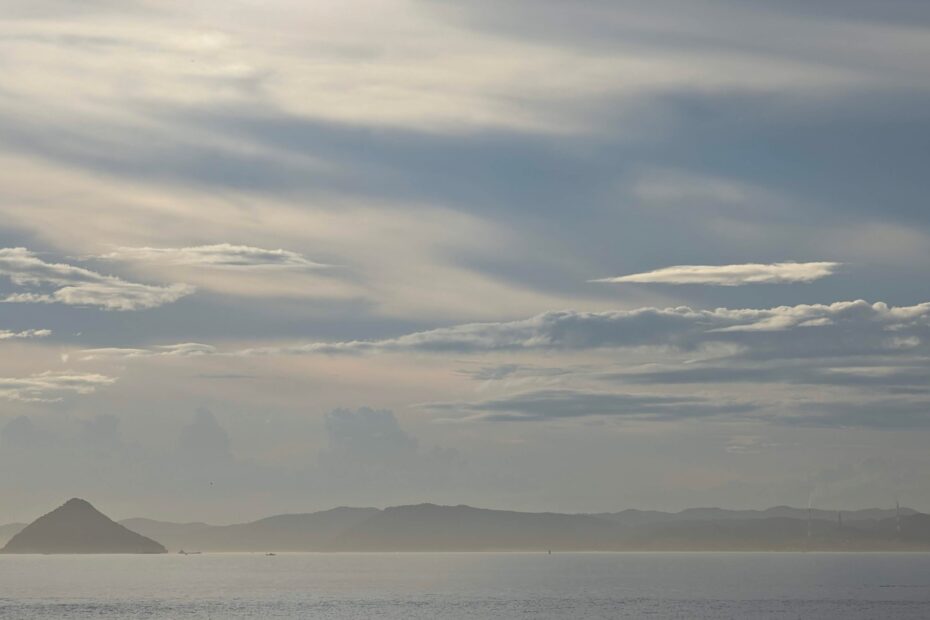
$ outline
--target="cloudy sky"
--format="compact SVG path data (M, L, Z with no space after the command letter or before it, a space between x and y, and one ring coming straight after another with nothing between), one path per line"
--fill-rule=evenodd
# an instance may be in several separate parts
M930 290L930 216L927 166L930 120L930 6L920 0L789 2L730 0L510 0L213 1L5 0L0 38L0 521L28 519L78 494L118 515L233 522L279 512L428 501L533 510L586 511L700 506L755 507L784 504L847 508L903 504L930 511Z

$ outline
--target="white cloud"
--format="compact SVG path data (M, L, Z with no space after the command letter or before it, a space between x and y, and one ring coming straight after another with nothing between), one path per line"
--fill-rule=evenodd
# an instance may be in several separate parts
M711 266L703 265L682 265L669 267L642 273L592 280L592 282L616 283L702 284L725 286L737 286L764 283L784 283L811 282L832 275L841 264L834 262L781 262L768 264L755 263Z
M198 343L181 343L177 344L157 346L147 348L103 348L82 350L80 359L85 361L101 359L129 359L147 357L189 357L216 354L216 348L210 345Z
M785 306L766 309L734 309L696 310L688 307L664 308L649 307L626 311L582 312L572 310L548 312L517 321L467 324L414 333L383 340L319 343L243 350L239 355L282 354L344 354L400 352L475 353L502 351L565 350L635 347L667 347L688 350L714 343L735 344L751 354L777 357L888 354L899 352L901 339L909 339L909 352L930 342L930 302L902 308L859 300L828 304Z
M126 311L152 308L173 302L193 292L194 288L184 284L173 284L165 286L158 286L129 282L114 276L104 275L82 267L61 263L45 262L27 248L0 248L0 276L7 276L15 286L36 288L47 287L54 289L49 292L33 291L11 294L1 301L8 303L60 303L68 305L95 306L110 310Z
M299 343L265 347L221 350L205 344L185 343L143 348L90 349L82 352L83 359L205 355L218 355L242 357L288 355L346 355L395 353L480 354L503 352L573 352L603 349L652 348L659 350L691 351L722 345L714 354L714 358L797 359L866 356L910 356L930 354L930 301L912 306L891 307L882 302L872 303L861 300L822 304L783 306L765 309L730 309L698 310L687 307L663 308L647 307L634 310L594 312L554 311L515 321L462 324L379 340Z
M51 335L52 331L48 329L31 329L17 332L6 330L0 330L0 340L18 339L44 338Z
M310 260L296 252L280 249L269 249L225 243L219 244L174 248L140 247L123 247L95 258L111 260L151 262L170 265L193 266L217 268L278 268L311 269L323 268L328 266Z
M53 372L49 371L20 378L8 378L0 377L0 398L16 401L29 402L56 402L73 395L84 395L92 393L99 388L114 384L116 378L98 374L76 373L70 371L60 372Z

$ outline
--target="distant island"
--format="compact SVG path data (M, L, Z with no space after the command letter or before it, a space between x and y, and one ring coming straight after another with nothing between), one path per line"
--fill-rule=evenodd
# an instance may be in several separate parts
M810 510L783 506L762 510L690 509L676 513L634 510L593 514L534 513L427 504L392 507L387 509L342 507L315 513L278 515L248 523L229 525L163 522L138 517L115 523L83 500L74 499L23 529L18 523L0 527L0 536L12 536L3 553L159 553L165 550L251 552L306 551L924 551L930 551L930 516L907 508L846 511Z
M73 498L55 510L42 516L13 535L0 552L4 553L49 554L128 553L137 554L166 553L166 548L160 544L113 521L97 510L86 500Z

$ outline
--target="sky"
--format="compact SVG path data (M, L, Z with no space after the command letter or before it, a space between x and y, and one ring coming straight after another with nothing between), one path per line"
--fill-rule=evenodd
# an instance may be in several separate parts
M930 126L930 5L920 0L785 2L754 0L509 0L214 1L4 0L0 41L0 521L29 520L76 495L106 507L110 515L229 523L285 512L426 502L541 511L585 512L713 506L754 509L781 504L846 509L901 504L930 512L930 290L930 210L927 206Z

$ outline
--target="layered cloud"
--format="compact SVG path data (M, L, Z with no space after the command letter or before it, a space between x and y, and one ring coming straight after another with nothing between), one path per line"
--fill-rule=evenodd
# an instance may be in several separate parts
M70 372L53 372L49 371L19 378L0 377L0 398L16 401L27 402L58 402L69 396L91 394L99 388L111 385L115 382L116 378L99 374Z
M27 248L0 248L0 276L7 276L15 286L35 289L31 291L11 294L1 301L9 303L57 303L80 306L94 306L109 310L126 311L152 308L173 302L193 292L193 288L183 284L159 286L130 282L114 276L104 275L85 268L68 264L46 262Z
M615 416L633 419L658 420L670 420L721 415L747 414L756 409L756 405L749 403L721 402L694 396L663 396L647 394L632 394L570 389L545 389L520 393L499 398L475 402L453 402L425 404L424 408L439 412L464 414L466 420L503 421L510 422L570 419L597 416Z
M320 269L328 266L310 260L296 252L280 249L267 249L256 247L224 243L220 244L172 248L140 247L122 247L96 258L106 260L148 262L171 265L217 268L293 269Z
M573 371L557 367L542 367L523 364L507 363L506 364L484 365L477 368L468 368L460 369L459 373L478 381L497 381L513 379L523 380L528 379L549 379L569 374Z
M808 283L832 275L841 264L834 262L782 262L769 264L749 263L745 264L710 266L702 265L682 265L669 267L642 273L592 280L599 283L635 283L684 284L701 284L723 286L739 286L753 284Z
M80 359L85 361L101 359L126 359L156 357L190 357L215 354L217 350L214 346L198 343L180 343L169 345L160 345L147 348L123 348L113 347L82 350L80 354Z
M0 340L19 339L46 338L52 334L51 330L45 329L30 329L16 332L8 330L0 330Z
M245 350L238 354L334 354L412 352L451 353L482 353L500 351L582 350L635 347L670 347L681 350L692 350L708 344L732 344L744 349L746 355L768 357L793 357L891 354L924 350L930 340L930 303L898 307L858 300L828 304L808 304L761 309L727 309L703 310L686 307L666 308L644 308L628 311L582 312L570 310L544 313L527 319L506 322L466 324L415 333L383 340L323 343Z
M930 303L896 307L859 300L829 304L786 306L764 309L728 309L702 310L685 307L596 312L555 311L516 321L463 324L379 340L310 343L256 348L223 350L203 343L183 343L140 348L112 348L81 350L82 359L207 355L249 356L369 354L400 353L479 354L502 352L569 352L640 347L693 351L709 345L731 345L726 357L776 359L875 356L897 357L930 354ZM464 372L480 379L502 378L525 368L504 364L498 368ZM545 369L535 374L556 376L565 373L560 369Z
M709 364L645 371L605 373L599 377L603 380L642 385L689 385L764 383L778 383L846 387L885 388L893 391L899 389L915 389L930 390L930 366L926 358L904 359L902 366L886 360L880 360L880 365L870 364L868 360L856 360L848 366L824 365L820 363L800 363L796 360L786 363L751 365L741 364L737 366Z
M635 497L636 476L616 483L610 471L647 471L649 443L585 430L591 417L616 420L697 419L710 435L720 417L701 408L765 400L767 411L800 425L880 427L881 423L920 426L930 352L926 312L915 292L930 266L930 210L926 210L930 31L930 4L908 0L802 3L672 0L660 3L540 0L446 2L397 0L242 3L133 3L15 0L0 23L0 53L10 57L0 98L0 246L53 250L55 258L32 254L51 275L9 282L10 254L0 260L0 299L58 305L4 305L2 376L23 377L53 367L40 358L64 353L82 371L125 376L101 397L76 399L74 413L146 417L155 431L167 415L210 402L236 449L266 441L253 455L300 454L330 430L296 438L291 425L259 432L246 410L318 421L334 407L383 402L415 436L428 415L408 416L405 403L482 400L455 415L580 422L557 436L546 424L496 425L494 435L449 425L428 432L533 476L574 509L579 498ZM330 441L331 487L290 486L280 497L369 501L438 466L423 460L384 482L377 462L362 460L379 432L401 453L416 453L383 415L355 413L335 424ZM158 511L186 483L196 501L208 502L195 466L167 478L160 463L150 481L166 480L161 498L144 485ZM689 435L680 446L695 471L712 467L716 438L694 443ZM754 428L732 431L787 445L811 433ZM838 462L838 454L813 443L810 458L785 458L786 468ZM354 467L369 496L343 497L341 471ZM86 351L46 346L29 327L46 327ZM497 448L506 441L539 442L540 461ZM680 402L635 402L639 391L669 398L691 391L698 397ZM120 310L163 307L156 312L76 312L65 303ZM759 485L723 498L736 504L764 495ZM657 502L672 501L661 479L647 482ZM920 473L927 471L925 446L914 440ZM273 494L265 478L250 483L259 497ZM585 475L567 474L563 463L585 463ZM784 474L768 464L757 473L762 480ZM606 276L622 283L593 285L586 280ZM889 303L841 302L866 295ZM191 290L203 294L165 308ZM767 419L755 410L732 418ZM8 411L41 409L8 402Z
M322 10L299 10L275 2L261 10L245 5L229 16L223 3L207 2L200 8L200 21L192 22L189 9L172 7L146 14L100 9L109 19L90 19L95 13L63 15L50 9L45 21L15 20L5 28L16 36L18 49L31 54L18 71L35 71L59 80L22 84L16 79L10 88L33 96L70 87L77 102L97 96L100 105L111 104L127 91L165 103L250 103L261 100L274 107L330 120L448 130L476 127L522 127L544 132L591 127L581 111L566 104L565 88L574 93L573 100L629 100L643 94L678 88L756 92L801 91L815 85L823 89L848 88L877 81L883 74L862 62L853 67L813 54L818 62L807 62L782 53L784 45L767 30L755 33L776 49L754 54L732 43L722 49L693 44L679 50L665 47L648 22L655 21L700 41L709 36L706 25L680 24L679 9L673 11L595 7L563 8L547 2L513 7L506 11L481 5L439 13L436 3L362 0L354 7L324 1ZM516 18L523 22L531 15L565 24L594 19L606 30L571 40L502 35L492 22ZM886 34L879 54L872 50L872 64L880 59L904 78L915 71L903 55L909 49ZM820 20L801 19L790 15L766 15L766 21L779 18L808 36L824 37ZM100 67L100 58L116 50L124 57ZM468 17L473 13L492 27L472 28ZM704 12L722 13L721 2L708 2ZM84 69L81 81L67 74L67 69ZM266 37L269 27L279 34L272 45ZM64 47L70 52L64 58L48 56ZM759 20L743 13L742 22L748 26ZM209 25L207 30L191 30L192 23ZM595 54L588 47L593 39L600 43ZM122 85L119 78L135 78L134 84ZM141 76L135 68L145 65L150 69ZM359 85L364 85L365 97L358 101ZM630 39L639 43L633 54Z
M439 421L538 422L579 419L596 417L635 421L672 422L696 418L723 421L754 421L786 427L885 429L915 429L930 428L930 400L925 392L895 396L881 395L853 400L841 397L832 399L802 397L794 400L778 399L750 399L744 394L723 391L723 397L717 384L717 396L615 392L577 388L547 388L515 393L484 400L428 403L420 407L442 416ZM874 383L865 383L865 387L876 387ZM816 378L806 382L816 384Z

